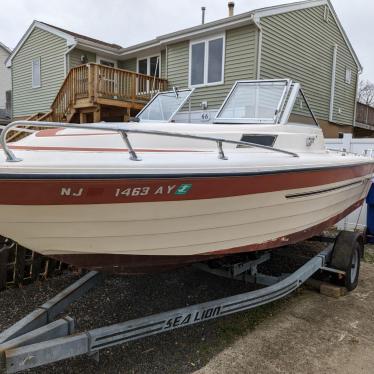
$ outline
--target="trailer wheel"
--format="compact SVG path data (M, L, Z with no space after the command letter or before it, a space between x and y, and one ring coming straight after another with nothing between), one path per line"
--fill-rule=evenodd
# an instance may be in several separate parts
M342 277L338 277L336 280L339 285L346 287L348 291L354 290L357 286L359 278L361 257L363 253L363 239L361 234L346 231L342 231L335 240L330 266L334 268L345 272L347 274Z

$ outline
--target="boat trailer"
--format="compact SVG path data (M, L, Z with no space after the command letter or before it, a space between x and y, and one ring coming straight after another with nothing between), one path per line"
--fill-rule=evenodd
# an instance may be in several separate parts
M69 316L63 316L64 310L73 302L77 300L103 280L102 274L94 271L88 273L47 302L0 334L0 373L13 373L81 355L86 355L99 360L99 350L154 335L247 310L269 303L289 295L318 271L326 271L337 276L350 291L357 285L361 257L363 253L363 241L359 233L342 232L335 238L318 238L319 241L329 242L325 249L294 272L277 276L263 274L258 271L258 266L270 259L271 253L264 253L256 259L221 268L213 267L206 263L195 265L200 269L221 276L267 286L256 290L195 305L169 311L83 332L75 333L75 320Z

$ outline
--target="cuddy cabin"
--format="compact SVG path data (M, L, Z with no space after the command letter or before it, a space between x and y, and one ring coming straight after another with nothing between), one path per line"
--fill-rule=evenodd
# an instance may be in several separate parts
M192 116L188 106L195 89L179 90L175 87L172 91L157 93L144 109L126 127L130 129L139 129L150 132L145 134L128 133L128 138L135 151L142 152L162 151L193 152L217 150L216 142L175 136L152 136L152 132L170 132L203 137L223 138L227 140L246 142L254 145L300 153L326 153L323 134L300 85L287 79L277 80L245 81L236 82L214 119L206 121L203 114L199 124ZM39 131L13 144L11 148L23 150L39 150L102 151L121 150L126 148L122 137L117 132L96 130L94 125L86 125L86 129L57 128ZM247 146L243 144L232 144L224 143L223 148L224 152L261 152L261 149ZM107 123L108 127L118 125ZM262 151L269 153L266 148ZM105 126L106 122L99 125Z

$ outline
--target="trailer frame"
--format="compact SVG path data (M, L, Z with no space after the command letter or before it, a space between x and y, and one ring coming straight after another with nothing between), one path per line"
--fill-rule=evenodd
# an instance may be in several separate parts
M103 278L101 273L91 271L67 288L0 334L0 373L7 374L13 373L85 354L98 359L100 350L106 348L195 324L247 310L275 301L289 295L320 270L334 273L344 277L345 272L329 266L334 249L334 244L329 237L325 240L318 238L329 243L325 249L292 273L277 276L262 274L258 271L258 266L270 259L270 253L264 253L254 260L247 261L223 268L212 267L205 263L195 265L200 269L217 275L252 283L266 285L266 287L236 295L143 317L83 332L75 333L75 319L69 316L65 316L55 319L63 313L67 306L81 297L94 287L100 284Z

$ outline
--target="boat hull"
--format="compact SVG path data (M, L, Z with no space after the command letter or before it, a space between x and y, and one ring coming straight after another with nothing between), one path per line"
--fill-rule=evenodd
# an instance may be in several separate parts
M24 246L40 253L80 267L125 274L157 271L231 254L270 249L307 239L334 224L359 206L367 194L373 172L373 163L324 168L227 175L173 176L115 177L43 176L26 179L22 176L3 179L0 185L0 226L1 234L14 240Z
M361 206L364 200L360 200L344 211L336 216L329 219L322 223L305 230L275 239L271 242L252 244L247 246L209 253L198 255L172 256L172 255L157 256L137 255L129 255L107 254L103 253L97 254L70 254L56 255L50 256L55 259L75 266L80 268L118 274L143 274L166 271L193 264L232 255L239 253L244 253L255 252L263 250L269 250L300 242L312 237L332 226L349 214Z

